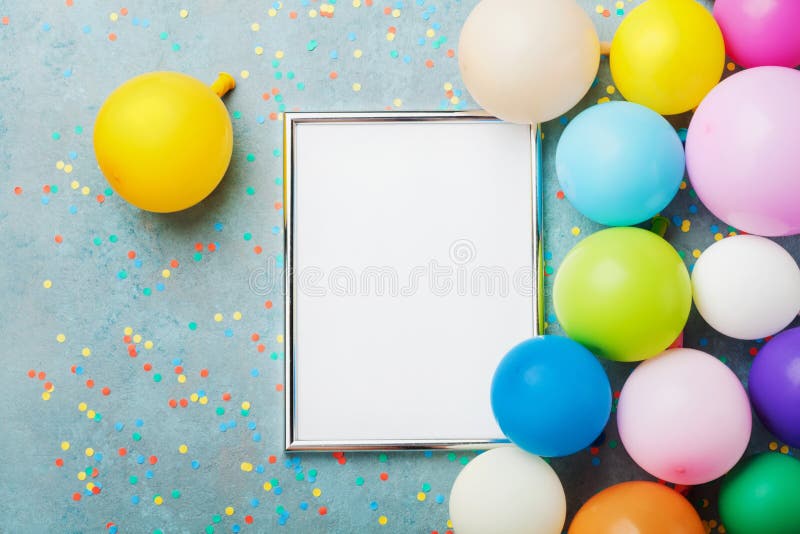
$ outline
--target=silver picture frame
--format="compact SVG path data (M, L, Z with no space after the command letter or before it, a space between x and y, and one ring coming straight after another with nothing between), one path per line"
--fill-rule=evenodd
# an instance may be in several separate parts
M290 451L328 451L427 450L443 449L458 450L474 450L491 448L509 443L506 439L489 439L478 436L449 437L442 439L431 437L407 439L306 439L297 432L302 415L298 410L298 392L302 392L303 384L298 382L297 361L304 356L297 350L300 323L298 319L298 287L296 278L297 192L297 168L304 148L298 144L298 130L310 124L345 125L368 125L372 123L418 123L421 127L427 124L442 123L475 124L498 123L502 121L479 111L444 111L436 112L295 112L284 114L284 176L283 185L284 235L285 385L285 450ZM541 141L541 130L535 125L528 128L530 148L530 258L533 269L532 322L531 335L538 335L543 329L542 299L543 295Z

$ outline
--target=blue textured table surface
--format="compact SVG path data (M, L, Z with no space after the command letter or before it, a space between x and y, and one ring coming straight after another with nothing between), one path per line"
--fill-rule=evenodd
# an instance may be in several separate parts
M454 478L475 453L283 454L283 328L281 295L252 290L249 276L282 253L282 110L468 109L475 106L460 81L455 53L460 27L475 2L369 0L260 2L106 2L79 0L42 2L0 1L0 248L4 253L0 282L0 337L3 393L0 450L0 532L316 532L447 532L447 497ZM151 70L178 70L211 82L219 70L234 72L239 86L225 100L234 122L235 147L231 166L219 189L199 206L177 215L157 215L136 210L110 191L96 164L91 143L95 114L110 91L131 76ZM596 86L570 115L544 125L545 205L547 274L552 274L570 247L597 228L559 197L552 159L563 125L579 111L603 98L617 99L604 58ZM619 443L613 417L601 444L553 463L568 494L570 515L594 492L622 480L651 478L632 463ZM697 254L731 229L708 214L687 186L663 213L674 222L667 235L691 267ZM686 329L686 344L722 357L743 379L759 343L740 343L715 334L694 312ZM640 2L582 2L603 39L609 39L624 15ZM716 484L692 488L688 495L713 532L720 532L715 504ZM755 421L751 452L782 447ZM633 366L605 362L616 392ZM546 279L549 332L559 332L549 304L551 276ZM797 257L797 239L780 240ZM674 118L676 129L688 125L687 115Z

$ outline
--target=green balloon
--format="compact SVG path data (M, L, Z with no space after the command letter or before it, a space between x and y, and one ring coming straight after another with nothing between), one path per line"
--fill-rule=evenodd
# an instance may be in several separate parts
M800 461L790 456L779 453L764 453L752 457L739 464L725 478L721 487L719 497L719 511L721 520L729 534L800 534Z
M676 340L686 323L690 311L692 296L689 274L681 258L670 244L654 233L634 227L616 227L599 231L580 242L568 253L558 271L554 282L553 297L556 314L563 329L568 336L584 345L597 355L617 361L638 361L657 355L666 349Z

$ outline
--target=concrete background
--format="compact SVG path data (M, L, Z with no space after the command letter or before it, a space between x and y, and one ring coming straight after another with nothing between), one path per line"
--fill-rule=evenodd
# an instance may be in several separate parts
M4 254L0 282L1 419L0 455L0 532L274 532L447 532L447 499L453 479L474 453L283 454L283 330L281 294L252 291L247 284L250 274L282 254L281 110L469 109L475 106L463 88L454 56L460 27L476 1L427 0L323 3L294 0L285 3L141 0L134 2L0 0L0 249ZM111 192L96 165L91 142L94 117L108 93L131 76L153 70L180 70L210 83L220 69L234 73L239 87L225 99L233 118L235 145L231 167L218 191L194 209L168 216L141 212ZM604 58L597 83L581 104L564 118L544 125L546 250L552 270L576 242L598 228L560 199L552 161L557 140L567 120L602 97L617 99ZM552 462L565 485L571 514L592 494L618 481L651 478L633 464L620 445L613 419L595 455L588 450ZM725 227L701 206L688 186L663 213L676 221L666 235L691 266L695 250L704 250ZM722 357L744 380L757 343L737 343L714 333L694 312L686 329L686 344ZM606 40L623 18L639 2L580 1ZM719 531L714 483L693 488L688 495L713 532ZM751 451L782 446L755 421ZM633 366L606 363L616 392ZM781 240L797 258L797 239ZM672 118L676 128L686 127L688 116ZM680 230L682 220L692 221L688 232Z

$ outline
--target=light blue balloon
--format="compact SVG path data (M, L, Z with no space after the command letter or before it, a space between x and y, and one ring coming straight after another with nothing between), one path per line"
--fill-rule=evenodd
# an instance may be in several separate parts
M556 171L564 194L575 208L587 217L601 224L612 226L625 226L640 223L654 216L667 206L677 192L684 174L685 158L683 146L677 132L661 115L639 104L619 101L596 105L585 110L572 120L561 135L556 152Z
M497 366L491 385L491 403L494 416L501 430L511 441L524 450L541 456L554 457L572 454L591 445L602 432L609 418L612 399L611 388L605 371L594 355L582 345L566 337L546 335L532 338L512 348Z

